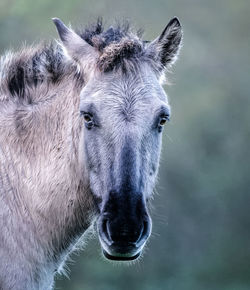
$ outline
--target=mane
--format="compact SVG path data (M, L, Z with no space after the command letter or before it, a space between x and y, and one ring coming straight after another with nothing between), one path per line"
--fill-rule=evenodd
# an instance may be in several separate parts
M87 42L98 50L100 54L100 56L97 62L97 66L101 71L106 72L116 69L120 69L121 68L123 72L130 70L130 67L136 67L136 62L138 62L138 59L144 56L145 48L147 41L144 41L141 39L142 35L142 30L140 30L133 32L129 23L125 22L121 24L117 23L114 27L112 26L105 30L101 19L98 19L96 23L91 25L83 31L79 31L78 34Z
M63 50L60 45L53 41L46 43L42 43L34 47L24 47L18 52L8 52L0 58L0 99L7 95L13 96L30 103L32 102L32 96L29 95L29 89L38 87L40 85L48 86L50 84L55 84L60 82L65 76L72 76L72 79L79 81L81 77L77 68L76 64L75 64L65 56Z
M55 84L60 82L66 76L71 76L73 81L76 81L77 84L83 84L84 80L82 75L77 68L77 64L66 56L60 44L54 41L47 43L42 43L35 47L24 47L17 53L8 52L0 58L0 100L9 95L25 100L30 104L33 98L27 93L29 88L37 87L40 84ZM125 73L129 71L134 70L138 67L138 60L143 58L147 42L141 40L142 31L133 32L128 22L109 27L106 31L100 18L94 24L90 25L82 31L77 32L83 39L100 52L100 55L96 65L100 71L105 72L121 69Z

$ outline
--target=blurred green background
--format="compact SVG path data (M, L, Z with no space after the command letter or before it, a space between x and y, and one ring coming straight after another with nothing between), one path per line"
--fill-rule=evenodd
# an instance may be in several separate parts
M52 17L58 16L67 23L71 22L73 26L84 26L100 15L109 25L114 19L129 18L136 28L145 28L145 39L154 39L173 16L179 16L184 30L184 45L178 62L169 78L173 85L166 88L172 107L172 119L164 133L164 145L158 184L152 212L154 225L152 237L141 261L128 266L108 262L103 259L96 238L90 241L83 252L73 258L74 262L68 263L70 280L64 277L58 277L55 289L68 290L200 290L250 290L250 284L250 130L250 0L188 0L139 0L118 0L93 1L87 0L39 0L0 0L0 53L11 47L18 49L23 42L31 43L56 37L55 28L51 21Z

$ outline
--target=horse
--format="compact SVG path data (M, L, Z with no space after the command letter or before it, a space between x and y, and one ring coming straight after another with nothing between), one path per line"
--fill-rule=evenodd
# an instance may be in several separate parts
M134 32L128 23L111 26L105 29L100 19L82 31L75 31L57 18L52 18L60 39L23 48L16 52L8 51L0 59L0 243L0 289L30 290L45 289L53 289L55 275L62 272L64 264L70 254L85 240L89 231L93 230L97 233L103 254L108 260L123 261L132 261L140 256L151 233L152 223L148 208L152 198L158 169L163 127L170 118L170 106L165 92L162 86L166 72L177 59L182 40L182 29L179 20L175 17L168 24L161 34L153 41L144 41L140 32Z

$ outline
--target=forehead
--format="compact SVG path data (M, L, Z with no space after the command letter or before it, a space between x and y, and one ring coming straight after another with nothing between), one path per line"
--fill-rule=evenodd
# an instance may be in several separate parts
M89 82L83 90L81 94L81 110L89 106L105 109L123 111L129 112L141 110L149 110L156 109L159 107L165 107L169 108L167 97L155 75L150 69L145 66L139 71L130 72L125 74L120 71L101 74L95 77L91 80Z

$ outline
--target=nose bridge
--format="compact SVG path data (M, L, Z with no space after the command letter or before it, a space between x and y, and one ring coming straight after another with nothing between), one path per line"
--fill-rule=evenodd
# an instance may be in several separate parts
M141 179L140 174L140 167L141 167L138 149L139 147L139 139L134 138L130 135L127 134L124 138L124 141L121 147L119 157L116 161L117 163L115 176L113 186L110 190L109 194L108 203L112 208L111 212L115 213L116 219L121 219L125 218L128 222L128 220L136 222L143 219L147 214L147 210L143 192L141 192L140 185Z
M139 183L138 185L139 178L139 174L140 170L138 146L138 140L127 134L124 138L124 141L120 154L118 172L119 176L118 181L117 187L118 186L117 190L122 193L140 192L139 191Z
M110 245L117 246L117 250L121 253L123 252L122 245L134 247L134 249L140 249L150 235L151 227L151 223L143 193L140 189L140 170L141 162L138 150L139 139L136 141L128 135L125 137L118 156L115 156L114 179L113 186L108 193L107 197L104 201L102 209L101 230L103 231L105 238L110 244Z
M115 149L112 169L111 172L111 186L107 192L108 196L105 198L103 206L104 206L103 210L107 212L107 208L113 207L112 208L111 212L116 212L115 208L119 208L119 212L126 214L127 217L132 215L134 217L139 215L140 211L145 211L145 205L143 192L141 192L140 184L141 180L140 171L141 163L139 154L138 150L139 146L139 139L133 138L132 134L127 134L123 136L122 140Z

